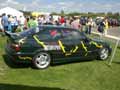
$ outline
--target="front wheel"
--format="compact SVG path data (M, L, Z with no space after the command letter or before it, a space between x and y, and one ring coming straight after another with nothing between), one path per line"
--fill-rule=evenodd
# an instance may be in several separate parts
M108 48L103 48L101 49L100 49L98 57L98 59L102 60L106 60L109 56L109 52Z
M40 52L42 53L38 53L38 54L34 56L33 61L33 65L36 67L34 68L40 69L44 69L48 67L50 65L51 59L49 54L45 52Z

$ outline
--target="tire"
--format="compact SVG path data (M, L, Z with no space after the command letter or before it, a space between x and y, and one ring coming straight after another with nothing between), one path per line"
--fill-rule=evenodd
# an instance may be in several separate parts
M32 61L35 68L40 69L44 69L48 67L50 65L51 59L49 54L45 52L40 52L42 53L37 53L39 54L35 55Z
M101 49L100 50L98 54L98 59L101 60L106 60L109 56L109 52L108 48L105 48L105 47Z

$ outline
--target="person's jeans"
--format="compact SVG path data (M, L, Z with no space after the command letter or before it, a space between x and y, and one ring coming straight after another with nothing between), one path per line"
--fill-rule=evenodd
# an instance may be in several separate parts
M8 31L8 26L4 26L4 31Z
M88 30L88 34L91 34L91 26L89 26Z

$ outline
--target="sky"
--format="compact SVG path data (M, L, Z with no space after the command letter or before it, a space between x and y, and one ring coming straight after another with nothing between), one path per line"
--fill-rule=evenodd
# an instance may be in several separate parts
M64 11L69 13L70 12L120 12L120 0L0 0L0 8L9 7L15 8L19 10L32 11L50 12L61 12L61 10L65 10Z

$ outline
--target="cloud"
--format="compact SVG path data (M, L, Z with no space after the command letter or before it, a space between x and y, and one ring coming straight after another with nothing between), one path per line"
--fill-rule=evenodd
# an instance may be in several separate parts
M107 3L102 4L104 3L92 2L90 3L82 3L82 6L80 10L83 12L109 12L110 11L115 12L112 10L113 8L115 6L116 8L115 4L116 5L115 3L114 5L113 7L113 4L108 3L106 4ZM118 9L118 11L119 11L119 10Z
M15 0L5 0L0 3L0 8L6 7L10 7L14 8L19 9L23 7L23 4L21 4Z
M106 12L110 11L115 12L119 12L120 10L120 3L114 1L112 2L103 1L101 2L102 1L97 2L97 0L93 1L85 0L86 1L78 0L73 0L75 1L71 0L72 1L68 0L56 0L53 2L54 1L44 0L23 0L25 1L17 0L0 0L1 4L0 2L0 8L6 7L7 6L21 10L23 10L23 8L26 8L26 10L31 11L40 11L55 12L61 12L59 11L64 10L66 12L78 12L76 11L81 12Z
M14 0L8 0L4 3L13 4L17 4L15 5L19 4L20 4L20 3Z
M66 3L64 2L58 2L58 5L66 5Z
M49 8L50 6L49 10L51 7L52 12L53 10L59 12L62 10L66 11L65 12L78 11L79 11L79 9L83 6L82 3L78 3L74 1L68 1L70 2L66 1L59 1L61 2L57 2L49 4Z

